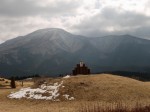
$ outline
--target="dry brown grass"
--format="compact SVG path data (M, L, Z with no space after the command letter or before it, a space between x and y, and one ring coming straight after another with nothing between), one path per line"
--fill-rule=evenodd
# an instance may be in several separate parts
M83 105L79 110L78 112L150 112L150 105L142 106L141 105L137 103L138 104L133 107L134 108L129 108L128 106L121 104L123 103L119 103L115 105L109 105L109 106L104 108L102 105L98 104L87 105Z
M1 86L0 87L4 87L2 86L8 87L10 84L10 80L4 78L0 78L0 84Z
M20 87L16 89L0 89L0 112L78 112L81 107L86 105L90 105L97 104L97 103L101 104L104 108L111 105L111 106L116 104L119 102L126 105L131 108L135 106L138 101L142 106L149 104L150 104L150 83L148 82L143 82L128 78L119 76L115 76L107 74L103 74L101 75L95 75L83 76L83 75L71 77L67 79L62 78L52 79L47 79L46 81L50 83L64 81L64 88L61 88L60 93L63 94L67 93L68 94L75 97L75 101L66 101L56 102L41 100L29 100L23 99L19 100L9 99L6 96L11 93L9 92L16 91L20 88ZM27 82L30 86L34 83L32 82Z
M64 80L64 84L62 85L66 86L60 91L64 94L64 93L68 93L70 95L75 97L76 99L76 100L95 101L100 101L113 103L114 102L138 102L150 102L150 87L148 83L143 82L136 80L120 76L116 76L105 74L101 74L103 75L94 75L82 76L84 75L69 78L67 79L62 79ZM52 80L54 81L54 82L63 80L61 79Z
M10 88L10 83L11 81L7 79L4 78L0 78L0 83L1 87L0 85L1 90L3 88ZM24 79L23 83L24 81L24 86L23 87L28 87L32 86L34 83L33 81L25 81ZM22 87L22 83L22 81L15 81L17 88L18 88ZM3 81L1 80L4 79Z

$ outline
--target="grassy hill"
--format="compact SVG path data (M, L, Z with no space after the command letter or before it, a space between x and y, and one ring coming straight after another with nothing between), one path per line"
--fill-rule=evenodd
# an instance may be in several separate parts
M55 102L43 100L39 100L21 99L20 100L10 99L5 96L9 95L12 91L18 91L20 87L19 87L15 89L1 89L0 96L0 110L4 112L28 112L26 111L35 112L65 112L78 112L79 108L81 108L85 106L91 106L95 104L100 104L103 106L101 107L114 106L116 102L117 103L121 103L131 107L136 106L137 102L144 106L145 105L149 105L150 103L150 82L143 82L129 78L107 74L99 74L95 75L86 75L72 76L68 78L45 78L45 80L49 83L47 84L58 82L58 83L63 81L63 87L59 89L59 93L62 94L69 94L69 95L74 97L76 99L71 101L65 100L60 100L59 102ZM33 87L35 88L37 85L36 83ZM44 79L40 79L38 80L42 80Z
M57 79L53 80L54 82L64 80L64 84L62 85L66 86L61 90L61 93L68 93L76 98L76 100L95 101L115 102L126 101L150 101L150 83L148 82L143 82L129 78L124 77L120 76L111 75L107 74L98 74L96 75L85 75L73 76L69 78L65 79Z

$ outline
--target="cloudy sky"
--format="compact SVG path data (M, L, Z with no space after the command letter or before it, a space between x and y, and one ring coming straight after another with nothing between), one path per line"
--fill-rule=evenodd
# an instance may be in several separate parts
M93 37L117 34L117 35L128 34L144 38L150 38L150 0L0 0L0 43L12 38L16 37L20 35L24 35L29 33L38 29L49 28L53 27L58 28L62 28L66 30L75 34L81 34L89 37L91 36Z

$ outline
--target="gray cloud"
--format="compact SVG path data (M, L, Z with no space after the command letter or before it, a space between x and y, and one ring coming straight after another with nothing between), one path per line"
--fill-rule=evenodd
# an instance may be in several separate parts
M68 0L63 2L62 0L57 0L53 2L52 2L49 0L38 0L41 2L39 3L38 4L37 0L1 0L0 3L0 43L20 35L24 35L38 29L50 27L60 27L62 26L60 22L65 21L62 17L72 16L73 13L76 13L76 9L80 6L80 3L75 1L68 1ZM44 6L42 5L44 1L50 1L50 3L44 3ZM59 21L58 19L59 17Z
M149 29L150 31L150 17L143 14L127 11L122 12L115 9L109 8L104 8L102 11L95 15L90 18L86 19L85 17L81 23L72 27L76 29L76 32L83 34L84 34L87 36L103 36L107 35L122 34L129 34L142 37L142 35L144 39L144 37L148 37L150 34Z
M90 37L110 35L132 34L132 35L150 39L150 11L149 4L150 4L149 0L143 0L142 2L138 2L135 0L133 0L130 6L130 0L117 0L117 2L113 2L112 0L74 0L1 0L0 3L0 43L12 38L17 37L15 36L25 35L35 30L44 28L53 27L57 27L62 28L73 33L78 34L84 35ZM144 4L141 7L140 4Z
M74 13L75 9L80 5L78 2L73 2L71 1L67 2L59 1L55 0L57 1L51 3L47 6L42 6L38 5L35 1L29 0L1 0L0 3L0 15L3 16L15 17L20 16L26 16L43 15L57 15L62 14L60 13L67 14Z

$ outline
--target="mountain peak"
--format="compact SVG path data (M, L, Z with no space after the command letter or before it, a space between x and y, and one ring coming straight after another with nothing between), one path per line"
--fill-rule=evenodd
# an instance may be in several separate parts
M64 29L58 28L47 28L43 29L39 29L39 31L45 30L50 31L66 31Z
M45 33L48 32L46 33L50 32L53 33L51 32L56 33L63 33L61 32L70 33L64 30L65 29L57 28L46 28L44 29L40 29L33 32L31 33L43 33L41 32Z
M30 39L34 39L37 38L35 39L40 38L49 38L53 39L58 38L69 36L73 35L72 34L68 32L63 29L57 28L48 28L44 29L40 29L33 32L25 36L25 37L29 37Z

